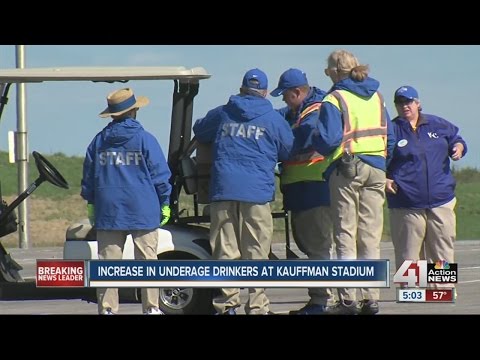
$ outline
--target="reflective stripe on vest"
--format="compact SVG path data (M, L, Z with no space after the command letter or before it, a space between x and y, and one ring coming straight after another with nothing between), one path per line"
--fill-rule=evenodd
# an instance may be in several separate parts
M315 151L309 151L309 152L293 156L289 160L282 163L281 183L284 185L304 181L323 181L323 172L325 171L329 164L322 155ZM314 103L303 110L296 122L292 126L292 130L300 126L302 121L310 114L315 111L319 111L321 103Z
M384 101L382 95L378 92L368 99L364 98L345 90L336 90L325 97L323 102L329 102L336 106L342 112L342 116L344 123L344 131L341 145L328 157L333 161L341 157L344 152L348 152L352 154L362 154L386 157L387 129L387 125L386 114L384 108Z
M299 117L296 122L292 125L292 129L299 127L304 118L311 113L315 111L319 111L321 104L322 103L315 103L305 108L301 113Z

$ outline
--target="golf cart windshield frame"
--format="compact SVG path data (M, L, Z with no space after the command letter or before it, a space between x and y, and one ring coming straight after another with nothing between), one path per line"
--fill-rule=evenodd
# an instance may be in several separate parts
M194 98L198 93L200 80L207 79L211 77L203 67L188 68L180 67L81 67L47 68L0 69L0 122L4 107L8 101L8 94L10 87L13 83L36 83L58 81L81 81L104 82L112 83L117 82L125 83L131 80L173 80L174 84L169 147L167 157L172 176L170 180L173 187L170 200L172 209L172 221L179 222L178 200L182 185L180 169L180 160L187 150L191 139L193 108Z

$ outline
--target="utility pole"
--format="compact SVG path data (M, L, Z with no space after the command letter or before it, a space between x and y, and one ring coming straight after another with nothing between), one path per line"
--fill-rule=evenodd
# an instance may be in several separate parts
M17 121L16 144L16 159L18 166L18 194L24 193L28 186L28 150L27 131L25 97L25 83L17 83ZM18 206L19 232L19 247L23 249L29 249L29 240L28 231L29 227L28 220L28 200L26 199ZM25 52L24 45L16 45L16 68L25 68Z

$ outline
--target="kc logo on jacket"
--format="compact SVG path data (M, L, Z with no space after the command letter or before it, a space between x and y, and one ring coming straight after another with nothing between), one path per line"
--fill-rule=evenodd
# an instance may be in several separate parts
M437 139L439 138L436 132L429 132L427 133L429 137L429 138L433 138Z

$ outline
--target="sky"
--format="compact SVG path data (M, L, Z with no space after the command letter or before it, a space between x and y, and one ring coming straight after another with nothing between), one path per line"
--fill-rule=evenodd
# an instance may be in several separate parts
M455 163L455 167L472 167L480 169L480 141L477 133L480 114L475 104L480 103L480 93L477 87L480 82L480 45L252 45L25 45L26 67L111 66L167 66L204 67L212 77L201 81L199 93L195 99L193 114L194 120L204 116L210 109L226 103L231 95L238 93L244 73L251 68L260 68L268 75L270 91L274 89L282 72L292 67L302 69L307 75L310 85L326 90L332 86L331 80L324 75L328 54L337 49L345 49L351 51L361 63L370 65L370 76L378 80L391 118L396 116L393 100L394 90L403 85L410 85L417 89L424 113L435 114L455 124L468 145L468 154L460 161ZM97 115L107 107L106 97L111 91L127 86L131 87L137 95L147 96L151 103L139 111L137 118L147 130L157 137L165 153L168 148L173 86L173 81L132 81L127 85L119 83L111 84L84 82L52 82L26 85L26 115L29 151L37 151L45 155L60 152L69 156L84 156L86 148L92 139L109 121ZM8 151L7 132L17 130L16 99L16 86L12 86L9 93L9 101L0 120L0 150ZM0 45L0 68L15 68L16 59L15 45ZM281 98L269 98L276 109L285 106Z

